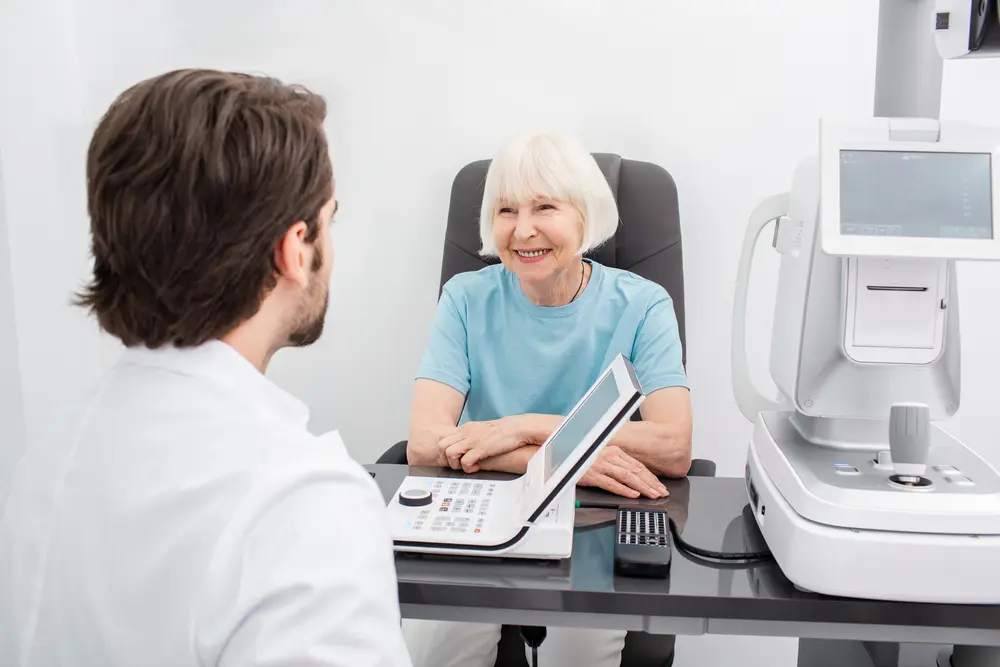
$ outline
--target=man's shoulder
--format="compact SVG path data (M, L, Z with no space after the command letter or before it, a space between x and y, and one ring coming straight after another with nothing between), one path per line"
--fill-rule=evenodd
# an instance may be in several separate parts
M262 491L283 487L316 484L330 484L334 490L342 487L347 495L360 489L367 492L377 491L370 474L350 454L339 432L335 430L322 435L315 435L303 429L287 428L265 429L258 430L257 437L258 454L254 471L255 485Z

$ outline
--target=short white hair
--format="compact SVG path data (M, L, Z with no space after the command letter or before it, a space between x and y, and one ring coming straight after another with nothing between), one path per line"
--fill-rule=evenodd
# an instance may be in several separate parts
M485 181L485 189L480 215L481 256L494 256L498 255L493 238L493 223L500 204L531 201L539 197L568 201L578 209L582 220L582 241L578 253L583 254L601 245L615 234L619 221L618 209L609 184L593 157L579 142L567 136L547 133L535 133L519 136L505 143L492 160Z

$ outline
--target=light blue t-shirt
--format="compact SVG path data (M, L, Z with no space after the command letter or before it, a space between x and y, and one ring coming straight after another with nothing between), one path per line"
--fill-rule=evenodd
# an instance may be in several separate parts
M562 307L542 307L531 302L520 288L517 276L498 264L477 271L458 274L445 283L418 376L447 384L467 396L461 422L486 420L527 413L567 415L619 352L632 362L645 395L665 387L688 386L682 362L682 350L672 299L662 287L631 272L605 267L593 261L590 281L576 300Z

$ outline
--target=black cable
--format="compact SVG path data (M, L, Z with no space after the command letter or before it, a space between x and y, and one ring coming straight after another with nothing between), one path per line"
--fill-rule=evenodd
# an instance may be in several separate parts
M753 552L717 552L692 545L683 539L674 519L668 514L668 520L671 533L678 548L699 558L708 560L729 561L738 561L742 563L751 563L773 558L769 550ZM619 504L610 502L586 502L576 501L576 508L615 509L629 509L637 511L664 511L639 505L629 506L623 506Z
M532 647L532 667L538 667L538 647Z
M682 538L674 520L668 516L671 532L675 542L680 549L701 558L709 560L734 561L749 563L765 560L773 558L770 550L751 552L718 552L701 548L688 543Z

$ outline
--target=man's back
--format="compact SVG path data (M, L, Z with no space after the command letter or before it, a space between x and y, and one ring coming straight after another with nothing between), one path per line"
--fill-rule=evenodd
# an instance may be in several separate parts
M390 542L382 522L382 500L371 478L349 457L336 433L317 439L306 432L307 411L302 404L276 387L227 344L216 341L191 349L130 349L92 394L59 419L48 438L31 449L18 469L0 525L0 663L6 666L75 665L234 665L275 664L396 666L409 664L401 638Z

